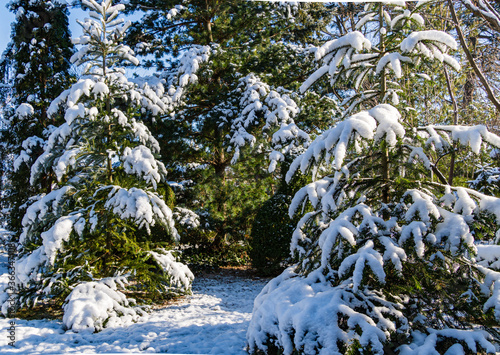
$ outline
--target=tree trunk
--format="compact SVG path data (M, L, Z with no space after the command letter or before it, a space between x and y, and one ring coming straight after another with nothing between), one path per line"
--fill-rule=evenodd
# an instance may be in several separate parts
M387 145L385 141L382 142L382 151L381 174L383 182L382 197L383 203L389 203L389 177L390 179L389 170L389 153ZM383 103L387 89L387 84L386 79L385 70L382 70L381 74L380 85L381 90L379 99L381 104ZM380 30L380 58L384 57L385 51L385 41L384 34ZM379 11L379 28L383 28L384 22L383 6L381 3Z

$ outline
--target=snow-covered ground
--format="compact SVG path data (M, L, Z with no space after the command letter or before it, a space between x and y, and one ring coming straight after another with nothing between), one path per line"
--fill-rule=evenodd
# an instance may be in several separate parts
M264 286L267 280L225 274L225 275L212 275L196 278L193 285L193 294L174 304L153 311L142 317L138 322L125 327L106 329L96 334L65 332L61 321L51 320L24 320L16 319L16 337L15 348L8 345L8 331L10 319L0 318L0 354L18 353L27 354L76 353L148 353L201 354L246 354L246 333L251 316L253 301ZM0 272L5 273L7 258L6 254L0 254Z

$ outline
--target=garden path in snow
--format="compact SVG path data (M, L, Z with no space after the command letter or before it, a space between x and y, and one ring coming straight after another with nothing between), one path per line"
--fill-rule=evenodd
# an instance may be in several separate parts
M0 353L5 354L15 353L34 354L69 353L140 353L201 354L246 354L246 333L251 316L253 301L268 280L264 279L257 279L232 273L225 272L221 274L211 274L196 278L193 284L193 294L173 304L155 310L142 317L140 321L126 327L108 328L96 334L64 332L62 322L55 320L16 320L16 338L15 349L7 345L7 337L8 319L0 318Z

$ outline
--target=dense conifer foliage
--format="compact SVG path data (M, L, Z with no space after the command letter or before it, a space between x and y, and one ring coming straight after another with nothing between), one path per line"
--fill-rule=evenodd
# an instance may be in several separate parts
M42 152L45 140L54 126L62 123L55 118L50 118L47 113L50 102L72 82L73 78L69 60L73 51L68 25L68 11L65 4L57 0L49 1L16 0L8 3L9 10L16 14L16 20L12 26L11 41L3 54L0 64L0 75L5 85L1 94L4 119L1 131L1 156L4 178L2 182L2 205L5 214L3 219L12 231L20 232L22 219L28 199L41 191L50 192L54 177L50 174L43 177L35 187L29 185L29 172L31 165Z
M295 150L309 138L308 133L314 132L315 124L298 126L295 121L302 109L312 102L324 101L324 107L335 106L317 95L307 95L303 99L289 90L297 88L297 77L304 77L308 62L307 44L316 42L331 15L327 8L318 4L308 4L299 10L297 6L279 3L228 1L168 1L158 2L141 0L128 2L130 10L143 10L145 14L142 19L133 25L128 40L138 54L149 55L150 65L156 66L172 98L172 108L168 115L155 120L150 126L153 133L159 140L167 169L172 171L171 177L182 184L182 191L177 187L178 203L196 213L202 222L199 227L191 228L189 242L197 233L196 244L204 244L203 249L223 258L237 242L247 245L251 226L260 205L272 195L276 182L266 169L266 160L270 158L275 166L286 151ZM254 133L264 128L268 135L257 140ZM279 153L273 146L280 145L284 153ZM315 122L314 117L308 117L309 122ZM320 109L313 114L321 116ZM281 134L272 135L281 128ZM292 11L296 16L290 21Z

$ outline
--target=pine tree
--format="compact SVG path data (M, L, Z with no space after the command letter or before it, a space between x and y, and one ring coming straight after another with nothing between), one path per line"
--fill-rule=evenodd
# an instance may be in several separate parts
M12 28L12 38L0 62L0 75L10 90L4 90L1 96L6 105L4 110L5 124L1 131L1 157L4 167L2 206L10 211L5 218L11 231L15 231L18 238L21 228L21 220L26 208L28 198L36 195L40 189L48 193L55 178L50 175L46 176L35 186L31 187L29 183L29 170L32 164L41 153L47 137L53 127L62 123L56 119L48 117L47 112L50 102L62 92L73 80L69 60L73 52L68 25L68 12L66 4L57 0L45 1L16 0L9 3L8 8L17 15Z
M89 9L91 17L80 23L85 33L73 42L83 45L71 60L82 68L82 78L52 102L48 111L50 117L63 115L65 122L52 132L43 153L35 162L31 171L31 181L34 185L41 176L52 170L59 184L49 194L39 195L36 201L30 205L24 218L19 257L15 265L21 289L20 306L32 306L40 299L51 300L59 304L66 298L64 322L67 327L76 330L87 329L98 330L110 322L117 322L120 316L133 318L138 315L130 306L130 301L117 289L124 288L144 298L156 299L170 296L172 292L188 292L193 275L184 265L176 262L171 252L166 250L178 237L174 224L171 210L156 190L166 176L165 166L157 160L159 144L139 118L147 110L160 113L166 105L148 85L140 87L126 79L123 65L127 63L139 64L131 49L121 42L130 23L118 17L123 5L112 5L111 0L104 0L100 4L93 0L83 0L82 4ZM102 297L113 297L112 307L108 303L96 308L91 299ZM153 227L156 235L150 236Z
M301 21L292 22L288 17L298 6L235 1L166 1L161 3L141 0L129 2L136 8L148 11L142 21L135 26L130 38L137 53L156 55L155 65L161 70L172 99L172 114L150 125L160 141L162 151L170 152L163 160L176 181L193 181L195 185L181 192L189 197L179 196L179 203L195 211L208 229L200 232L200 239L208 234L211 248L218 253L247 236L258 206L270 196L275 182L262 166L265 159L270 156L273 132L288 124L289 140L282 142L283 148L293 140L306 138L306 134L299 135L300 130L314 131L313 127L298 127L294 120L299 111L298 104L299 98L292 98L290 92L279 87L293 88L296 84L295 75L266 75L277 68L302 68L307 66L308 51L302 45L294 46L322 27L325 10L323 6L307 4ZM260 141L256 141L253 133L264 127L268 130L268 136ZM170 66L163 63L165 55L179 55ZM290 63L284 53L294 54L296 60ZM277 153L271 156L277 159L282 157ZM293 74L304 75L299 69ZM280 43L285 37L288 45Z
M286 354L297 352L308 354L325 353L334 354L357 353L383 354L448 353L494 353L500 337L496 329L500 316L499 290L500 274L476 262L475 238L483 237L485 242L499 241L489 222L499 223L499 199L471 189L450 185L437 166L439 159L460 145L477 154L483 149L500 146L500 138L481 126L434 125L421 122L413 127L404 115L409 108L406 100L400 100L401 84L412 68L415 73L429 62L440 63L459 70L458 62L448 52L458 47L453 37L443 32L423 29L424 19L418 12L421 4L405 9L402 0L367 4L353 32L327 42L316 50L316 59L321 63L319 68L300 88L304 92L322 76L329 76L332 87L341 82L353 91L344 101L344 119L324 132L293 162L287 176L289 180L298 170L312 175L313 182L300 190L293 199L290 210L292 216L309 203L312 210L302 216L292 237L291 248L299 259L298 263L270 282L256 299L253 316L247 336L251 352L268 351L276 347Z

